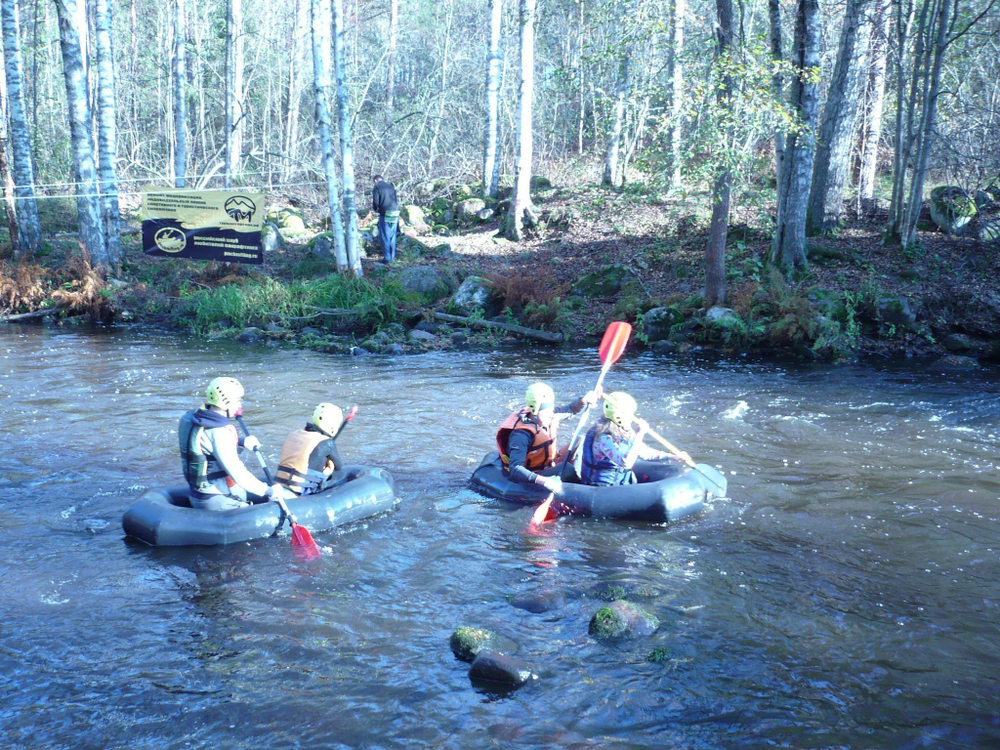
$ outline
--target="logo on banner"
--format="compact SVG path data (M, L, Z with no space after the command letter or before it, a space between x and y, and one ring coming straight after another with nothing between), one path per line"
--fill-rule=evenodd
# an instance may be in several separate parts
M252 218L256 211L256 207L253 201L247 197L239 195L229 198L224 205L224 209L229 216L237 222L251 222Z
M186 247L187 241L184 232L174 227L164 227L155 233L154 240L157 247L167 253L179 253Z

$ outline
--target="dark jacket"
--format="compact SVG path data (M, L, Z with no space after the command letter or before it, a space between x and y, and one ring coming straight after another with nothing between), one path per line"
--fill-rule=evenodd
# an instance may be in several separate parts
M372 193L373 200L372 205L372 210L380 214L384 214L389 211L398 211L397 195L394 186L386 180L382 180L374 185Z

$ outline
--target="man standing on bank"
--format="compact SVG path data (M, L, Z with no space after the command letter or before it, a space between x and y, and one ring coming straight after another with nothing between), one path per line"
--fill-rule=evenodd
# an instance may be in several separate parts
M386 264L391 264L395 257L397 227L400 213L398 207L396 191L392 183L387 181L380 175L375 175L373 179L374 183L372 194L373 198L372 211L379 213L378 230L379 238L383 253L383 258L380 262Z

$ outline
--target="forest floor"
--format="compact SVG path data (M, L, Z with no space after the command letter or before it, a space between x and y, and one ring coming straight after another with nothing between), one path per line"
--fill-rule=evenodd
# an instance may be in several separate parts
M665 306L679 314L666 351L708 344L731 350L794 352L801 356L833 358L862 354L936 356L995 359L1000 331L1000 252L969 237L947 237L923 221L918 246L907 250L881 242L887 218L883 209L861 216L848 210L844 226L835 234L809 239L809 268L787 280L766 263L770 244L768 206L754 196L734 199L727 253L727 302L735 314L725 325L706 325L700 299L710 203L705 193L672 198L634 184L613 191L590 184L542 186L532 195L543 222L520 243L506 241L496 220L446 228L442 224L457 207L454 186L440 184L436 193L416 201L438 224L415 242L402 238L393 268L377 264L378 251L371 247L362 265L375 284L411 266L432 266L454 285L469 275L486 276L511 312L505 318L527 326L565 331L572 340L598 336L610 320L632 320L640 331L645 312ZM143 256L134 214L122 239L126 261L102 291L81 281L89 271L71 258L77 255L71 210L49 203L45 250L33 261L48 273L47 287L78 297L77 306L100 318L176 325L176 310L199 289L210 290L264 276L283 282L330 271L310 251L320 209L298 199L283 199L272 208L293 208L313 231L290 233L283 247L268 254L264 266L239 266ZM33 296L16 297L13 264L0 268L0 312L30 309L44 303L35 284ZM598 280L617 266L625 270L624 277L610 278L605 290L581 293L578 282L590 273ZM899 321L886 311L885 300L902 300L914 314ZM229 334L248 321L233 319Z

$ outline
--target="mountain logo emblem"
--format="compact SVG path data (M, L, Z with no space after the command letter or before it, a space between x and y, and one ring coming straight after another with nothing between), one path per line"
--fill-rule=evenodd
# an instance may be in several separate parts
M168 253L179 253L187 246L186 237L183 231L175 227L164 227L157 231L154 236L154 241L157 247L161 250Z
M254 202L245 196L238 195L230 198L224 203L224 209L229 216L236 222L250 222L256 210Z

